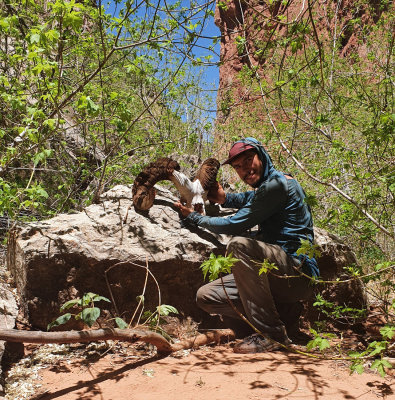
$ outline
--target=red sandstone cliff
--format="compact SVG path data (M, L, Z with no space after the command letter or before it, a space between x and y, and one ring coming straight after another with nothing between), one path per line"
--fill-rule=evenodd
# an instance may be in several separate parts
M388 11L390 2L376 0L357 1L349 0L332 1L328 0L313 1L307 0L270 1L265 0L225 0L217 2L215 22L221 31L221 60L219 89L217 101L219 111L218 120L220 125L232 118L243 116L247 105L260 99L263 93L253 89L251 84L243 73L252 68L268 86L264 92L270 92L269 85L274 89L273 70L282 68L281 62L291 54L302 54L306 48L315 48L322 63L329 63L332 51L353 63L353 56L364 57L368 54L367 40L375 24L382 14ZM251 110L251 106L247 106L247 110Z

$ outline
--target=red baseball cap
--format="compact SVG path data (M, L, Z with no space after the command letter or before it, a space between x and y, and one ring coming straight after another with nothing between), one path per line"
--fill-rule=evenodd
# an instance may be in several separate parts
M251 149L255 150L254 146L251 145L246 143L240 142L236 142L231 148L229 152L228 159L222 163L222 165L229 164L238 156L242 153Z

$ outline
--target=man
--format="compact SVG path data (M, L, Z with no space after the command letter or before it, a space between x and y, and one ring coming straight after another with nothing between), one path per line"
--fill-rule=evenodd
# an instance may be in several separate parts
M228 296L234 305L264 336L253 334L234 346L234 351L241 353L254 353L272 350L279 347L274 341L287 345L292 341L288 338L298 331L299 319L302 308L301 300L307 299L312 293L309 276L319 276L316 260L296 253L303 239L313 242L313 226L311 214L308 206L304 201L305 195L300 185L290 176L276 170L271 159L260 142L253 138L246 138L235 143L230 150L228 159L222 164L230 164L235 170L242 181L251 186L254 190L241 193L225 193L221 185L215 193L210 193L209 200L217 202L223 207L237 208L239 212L229 217L214 217L204 216L176 202L176 205L187 222L200 226L216 233L234 235L227 246L227 253L232 252L233 256L239 260L232 268L232 273L223 278L226 294L220 280L214 281L200 288L197 294L197 305L211 314L220 314L235 318L240 318L229 303ZM256 263L265 261L275 264L276 268L259 275L260 266ZM249 235L249 230L258 225L259 229L255 236Z

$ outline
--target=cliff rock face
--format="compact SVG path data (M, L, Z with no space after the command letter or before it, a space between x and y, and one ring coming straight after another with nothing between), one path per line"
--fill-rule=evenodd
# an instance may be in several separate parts
M107 303L101 304L108 317L118 314L129 320L137 306L137 296L144 294L146 310L154 310L159 303L173 305L185 316L190 316L197 321L210 322L210 317L195 305L195 295L198 288L204 283L200 265L212 253L223 254L228 237L218 236L198 228L187 229L181 225L178 213L172 206L174 199L169 192L156 186L158 193L153 206L148 213L136 213L132 205L132 188L125 186L117 186L103 195L101 204L90 205L83 212L67 215L60 215L50 220L33 223L13 235L8 245L8 266L15 278L23 307L22 312L34 327L46 330L47 324L59 315L59 307L65 302L89 291L112 299L112 304ZM336 238L321 230L316 230L317 238L322 254L319 264L324 277L335 278L343 271L342 267L356 262L354 254ZM364 293L361 285L355 285L352 290L355 297L352 306L364 305ZM340 290L336 295L342 303L351 294ZM329 289L328 296L334 301L334 291Z
M261 80L272 87L263 91L267 94L275 90L272 72L283 67L284 58L296 54L303 54L304 48L315 48L319 57L323 59L325 50L330 58L332 50L345 59L349 58L352 63L352 56L366 57L368 52L367 38L380 15L388 9L388 5L375 0L368 0L356 3L350 0L315 2L296 0L282 1L252 0L246 1L229 0L217 2L215 21L221 32L220 67L220 78L217 102L219 111L218 122L223 122L233 113L235 117L242 115L248 104L262 98L262 93L252 89L253 84L243 74L243 68L253 71L252 75L259 74ZM325 62L331 62L329 57ZM261 103L254 106L261 107Z

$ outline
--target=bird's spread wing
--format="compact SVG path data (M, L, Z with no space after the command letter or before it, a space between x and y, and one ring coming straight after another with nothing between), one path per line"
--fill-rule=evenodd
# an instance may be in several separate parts
M193 195L192 196L193 190L193 182L184 174L178 171L173 171L172 177L171 179L172 181L175 185L180 194L181 198L183 198L187 203L187 204L191 202Z

